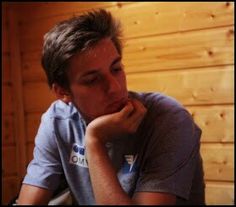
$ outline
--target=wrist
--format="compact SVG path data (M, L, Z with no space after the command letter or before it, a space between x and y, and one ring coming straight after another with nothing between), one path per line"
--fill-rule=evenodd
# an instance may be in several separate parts
M105 138L107 138L105 134L105 133L102 132L102 130L99 130L95 128L88 126L86 129L85 138L85 142L87 142L91 144L99 144L97 143L105 144L105 143L107 139Z
M88 133L86 133L85 136L85 145L88 146L93 145L97 145L101 144L101 142L97 136L94 136Z
M91 159L96 155L103 153L106 151L105 147L105 143L102 142L98 137L92 136L88 134L86 134L85 137L86 154L86 156L90 164Z
M86 148L89 148L95 146L95 147L101 145L105 145L105 144L101 136L97 134L92 132L93 131L87 130L85 134L85 142Z

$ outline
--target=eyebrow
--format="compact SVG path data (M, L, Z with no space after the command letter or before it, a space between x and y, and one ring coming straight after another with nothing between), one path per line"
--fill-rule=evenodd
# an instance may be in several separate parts
M84 74L81 75L81 77L84 77L88 75L95 74L99 72L99 69L93 69L89 70L89 71L84 73ZM115 59L114 59L110 66L110 67L121 61L121 56L119 56Z
M112 66L118 62L122 61L121 60L121 56L118 56L112 63L110 66Z

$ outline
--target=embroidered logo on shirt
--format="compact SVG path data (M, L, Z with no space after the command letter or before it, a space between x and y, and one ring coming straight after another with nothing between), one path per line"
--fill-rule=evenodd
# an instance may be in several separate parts
M87 160L85 156L85 150L84 146L81 146L75 143L74 143L72 147L69 163L78 165L82 167L88 168Z
M138 174L138 161L137 163L138 154L134 155L124 155L124 162L121 168L117 173L118 179L124 191L130 195L131 195L134 189Z

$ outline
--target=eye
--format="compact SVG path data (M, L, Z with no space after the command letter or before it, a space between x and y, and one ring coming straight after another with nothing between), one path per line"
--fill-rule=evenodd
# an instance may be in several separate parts
M89 77L85 78L82 82L83 82L83 84L87 85L91 85L95 84L99 81L99 77L97 76L91 76L93 77Z
M112 69L112 73L118 73L122 71L124 69L121 67L116 67Z

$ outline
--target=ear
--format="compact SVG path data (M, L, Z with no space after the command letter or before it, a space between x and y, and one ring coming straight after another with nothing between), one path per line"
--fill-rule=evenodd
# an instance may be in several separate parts
M66 103L67 103L71 102L71 98L70 94L67 90L60 86L56 83L55 83L52 85L52 89L58 99L60 99Z

